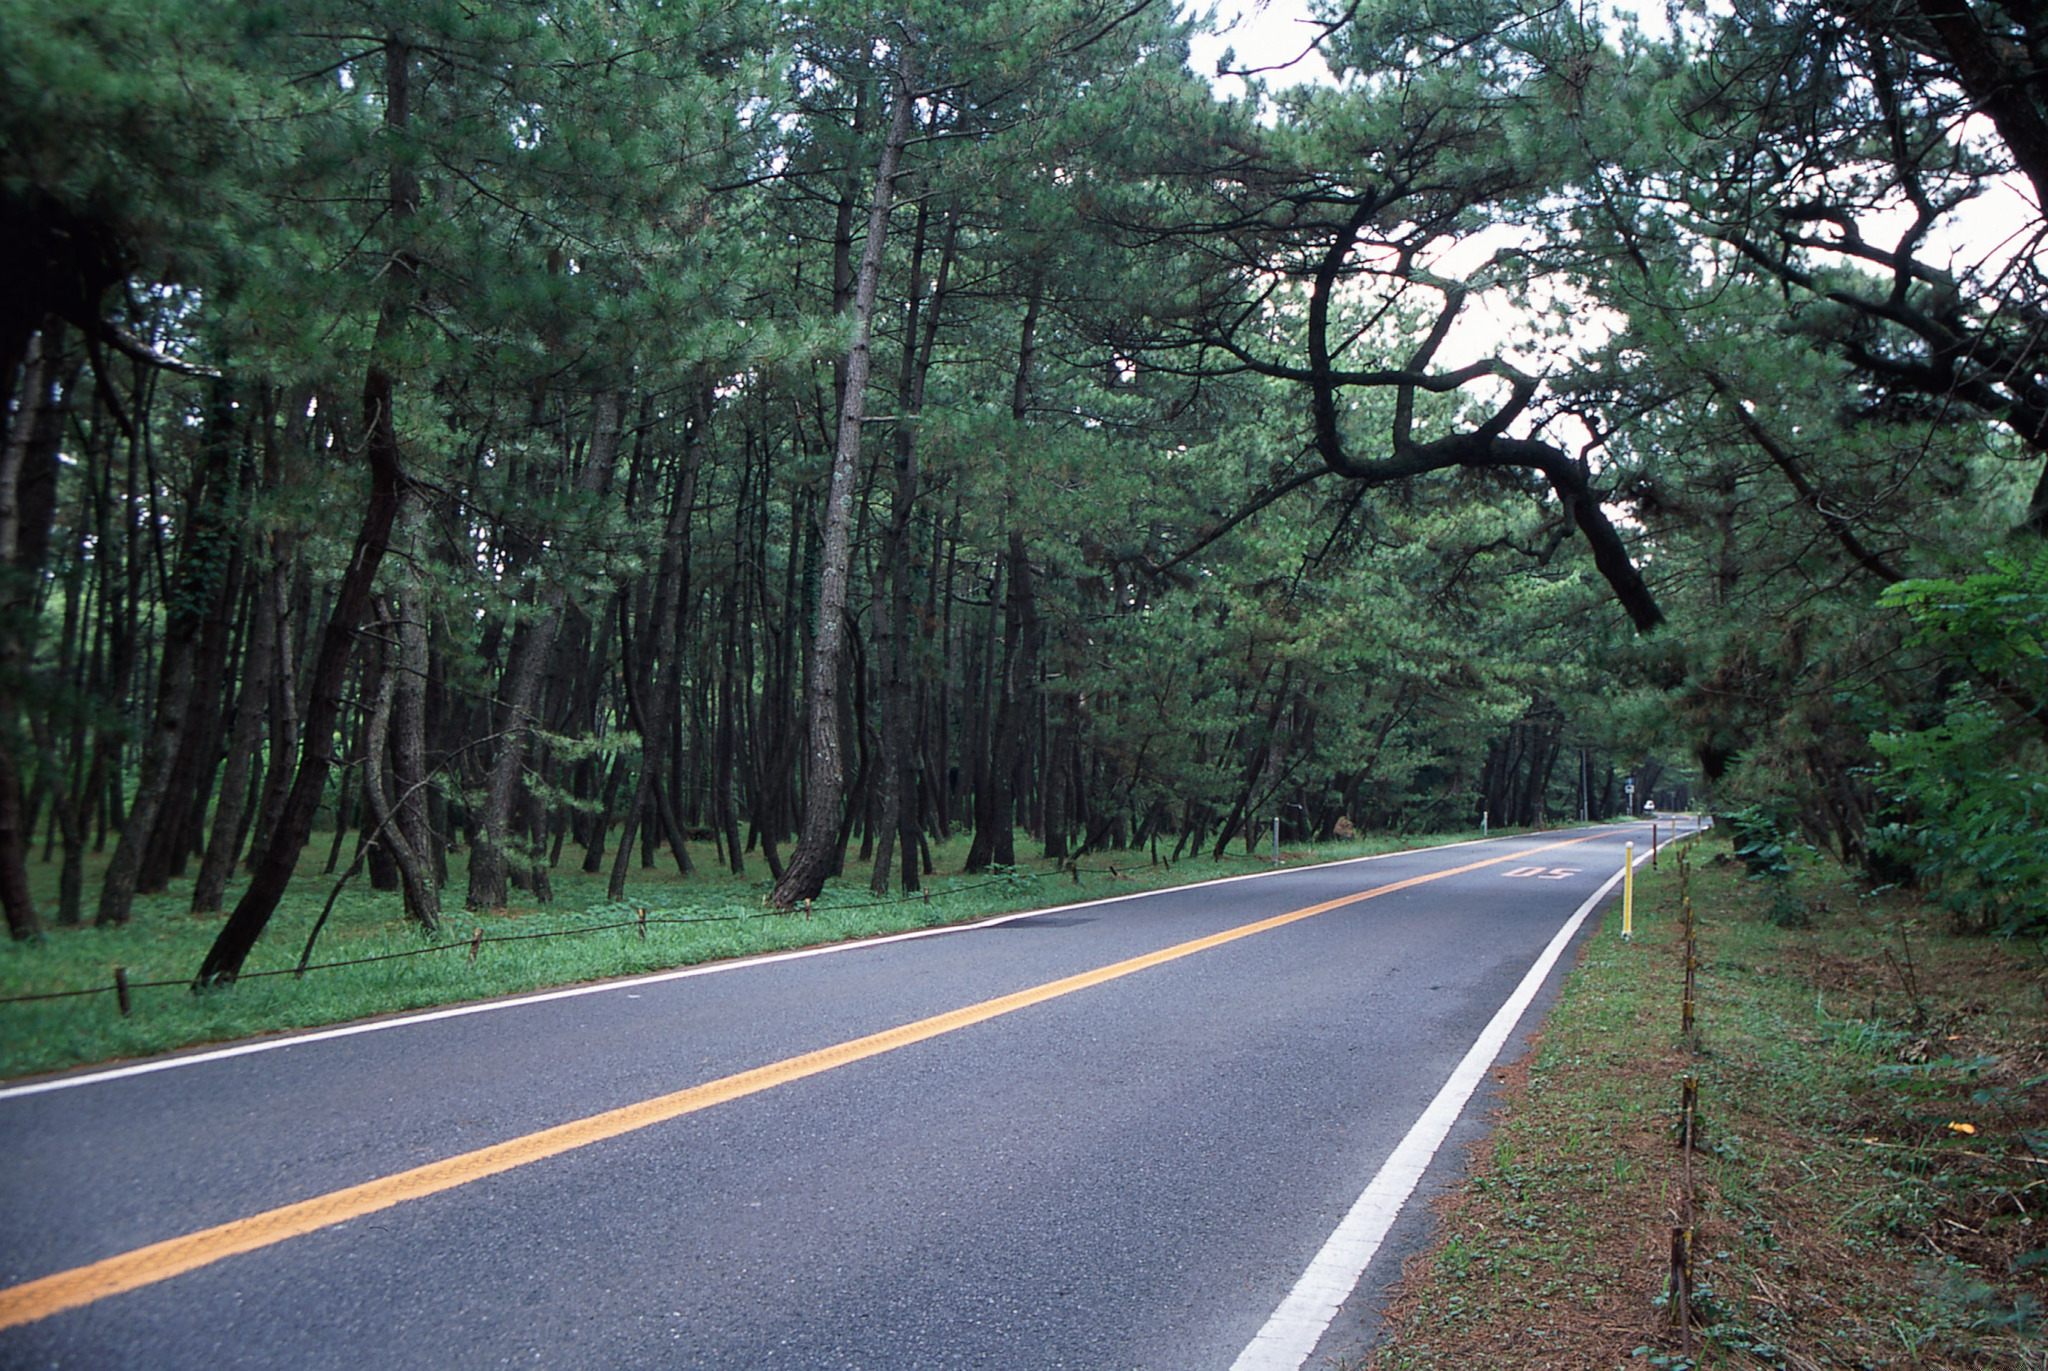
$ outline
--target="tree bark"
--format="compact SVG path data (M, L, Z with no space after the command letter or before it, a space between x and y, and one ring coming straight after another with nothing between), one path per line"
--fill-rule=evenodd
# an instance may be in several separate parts
M358 626L370 611L373 583L397 513L404 480L394 418L396 380L385 364L391 346L403 329L416 267L407 246L393 251L390 284L380 308L375 345L363 387L364 451L371 479L362 524L321 637L302 734L303 746L295 778L248 887L194 976L194 992L234 981L289 885L314 822L334 758L335 731ZM409 122L411 48L394 35L385 39L386 127L402 132ZM394 167L390 179L389 203L396 241L404 245L417 204L418 187L409 173Z
M242 681L209 839L195 883L191 907L193 913L217 913L222 906L226 885L238 854L253 762L263 728L266 702L274 675L277 627L267 583L259 583L251 589L249 641L243 655Z
M390 855L398 871L407 913L427 934L439 931L439 892L423 853L410 843L399 818L399 805L411 796L391 793L391 778L385 763L397 695L405 669L401 663L404 647L384 649L375 698L370 712L365 741L365 797L371 810L374 841ZM388 623L394 616L383 616Z
M1005 561L1008 575L1002 668L997 689L998 701L990 722L990 745L985 805L978 805L976 830L966 868L971 873L994 867L1015 866L1015 811L1017 775L1023 754L1037 671L1039 625L1032 571L1023 532L1011 530Z
M41 935L41 922L29 890L26 865L29 834L20 760L32 750L20 721L20 691L31 664L35 586L46 549L53 506L55 464L68 385L59 387L57 379L62 360L63 328L55 319L44 319L32 335L22 339L21 391L0 447L0 902L11 938L24 940ZM0 403L13 396L14 370L3 378L8 392Z
M406 555L395 593L397 655L391 726L392 779L395 795L395 826L397 834L424 868L415 876L407 876L402 868L408 915L430 933L439 926L441 868L433 858L441 843L429 816L426 697L431 661L428 611L419 568L425 564L425 505L417 489L408 488L402 495L396 522L398 537Z
M567 602L567 588L558 577L551 577L542 592L540 610L516 641L501 690L504 703L498 726L498 747L488 779L477 842L471 853L467 905L474 910L504 906L509 894L507 838L523 768L525 735L532 729L540 685L548 667ZM600 390L593 404L593 432L586 460L573 485L578 495L597 496L609 489L622 433L622 397L617 390Z
M158 818L144 848L136 885L138 894L161 894L173 878L182 876L196 839L195 824L203 818L206 797L220 747L224 669L230 664L233 614L244 573L240 547L234 548L226 573L215 586L195 646L184 721L178 731L176 751L165 780Z
M838 693L851 565L850 536L858 475L866 391L871 363L870 336L896 175L912 124L914 65L907 45L900 56L890 124L876 174L867 232L852 307L853 338L846 355L845 382L825 517L808 713L809 765L799 843L771 895L771 903L783 909L817 896L836 865L844 781Z
M992 866L1014 867L1014 804L1016 772L1026 728L1027 698L1036 682L1038 621L1027 545L1023 533L1012 526L1008 534L1007 559L1009 590L1003 640L1003 669L989 721L988 770L976 795L976 829L965 868L971 874ZM1043 282L1035 279L1020 332L1018 364L1013 386L1012 420L1020 429L1028 417L1035 360L1036 329L1043 301ZM1013 484L1007 498L1014 509L1018 495Z
M302 735L302 751L292 786L248 887L195 975L194 990L233 982L288 887L316 817L334 759L336 730L356 632L370 609L371 588L393 524L402 482L395 428L391 414L395 385L391 374L373 364L365 381L363 404L368 434L365 446L371 480L363 522L320 643Z
M652 606L643 622L654 625L653 646L642 646L639 662L632 662L630 636L622 630L622 663L630 712L642 734L641 760L635 790L622 822L618 846L608 884L608 898L616 902L624 898L629 863L636 835L660 815L659 771L663 764L680 670L678 646L681 619L689 598L689 531L696 498L696 484L714 396L708 379L701 379L685 432L683 464L672 493ZM678 834L671 834L680 872L689 873L689 856ZM622 626L628 610L623 600L620 607Z
M714 746L713 793L714 818L725 841L729 868L735 876L745 876L745 866L734 796L736 740L736 720L741 710L735 698L738 687L735 671L737 640L742 628L739 623L738 582L729 585L724 596L719 704Z

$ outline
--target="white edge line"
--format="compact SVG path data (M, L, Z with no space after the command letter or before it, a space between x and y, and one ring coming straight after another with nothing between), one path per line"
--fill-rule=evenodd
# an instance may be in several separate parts
M980 920L705 963L665 971L410 1014L368 1020L337 1027L240 1043L229 1047L143 1061L117 1067L0 1088L0 1101L96 1084L347 1037L608 992L942 935L995 927L1011 921L1326 867L1354 864L1505 839L1483 838L1293 867L1277 868L1034 910L1017 911Z
M1231 1371L1297 1371L1311 1356L1343 1302L1349 1298L1445 1138L1568 945L1592 910L1615 889L1624 873L1619 870L1595 891L1558 931L1510 997L1495 1014L1439 1092L1391 1154L1272 1315L1232 1364ZM1634 860L1637 867L1651 857L1646 850Z

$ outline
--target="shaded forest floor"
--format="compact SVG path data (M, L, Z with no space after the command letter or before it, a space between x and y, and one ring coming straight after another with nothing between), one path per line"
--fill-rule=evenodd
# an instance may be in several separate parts
M1437 1368L1952 1368L2048 1366L2043 1323L2048 1271L2048 968L2039 945L1947 936L1942 918L1902 891L1869 892L1834 868L1806 859L1786 888L1750 881L1723 841L1710 835L1690 875L1698 929L1698 1033L1682 1039L1679 878L1668 855L1637 891L1636 941L1620 942L1618 908L1588 948L1530 1056L1497 1072L1509 1083L1498 1126L1475 1150L1466 1182L1441 1198L1434 1248L1410 1262L1391 1300L1377 1347L1353 1371L1433 1371ZM1670 1309L1672 1231L1682 1211L1681 1078L1697 1078L1693 1332L1681 1339Z
M235 986L196 997L186 989L223 917L190 913L191 880L174 880L165 893L137 898L132 921L123 928L50 928L40 942L0 945L0 1079L244 1037L796 947L873 936L1272 868L1268 847L1248 858L1240 843L1220 861L1204 855L1169 865L1135 849L1095 853L1068 870L1042 858L1020 833L1018 868L1005 874L962 876L967 837L937 846L923 896L870 895L868 865L853 860L808 914L767 913L768 872L757 854L749 855L744 876L714 866L707 846L692 876L680 876L665 849L654 867L635 866L625 903L609 902L604 874L583 874L581 850L571 846L552 871L553 899L482 912L460 907L467 875L462 854L451 854L443 932L430 940L405 921L398 894L373 891L360 875L336 895L303 979L292 975L338 879L325 871L332 835L316 840L302 857L298 887L284 901ZM1282 863L1291 866L1470 839L1470 832L1428 837L1379 835L1320 846L1282 845ZM32 890L45 912L56 907L56 864L31 863ZM85 890L96 891L105 853L88 862ZM129 1013L120 1012L116 969L128 982ZM228 908L241 891L239 879L228 891Z

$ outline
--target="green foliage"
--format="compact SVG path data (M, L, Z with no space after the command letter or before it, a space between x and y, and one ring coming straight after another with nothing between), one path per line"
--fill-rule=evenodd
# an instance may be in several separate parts
M1734 855L1744 862L1751 879L1788 878L1793 871L1785 846L1787 841L1782 817L1760 806L1751 805L1735 811L1723 817L1734 838Z
M1956 580L1912 580L1889 588L1879 599L1883 605L1904 610L1913 622L1915 642L1937 648L2000 691L2016 691L2037 704L2048 689L2048 548L2035 547L2029 554L1995 553L1988 558L1988 569Z
M2015 748L2011 722L1987 705L1965 701L1952 704L1944 720L1933 728L1877 734L1871 740L1885 763L1880 782L1911 818L1884 831L1887 860L1910 860L1919 878L1937 891L1961 926L2031 936L2048 930L2048 780L2039 769L2039 745Z
M188 0L167 4L120 0L6 0L0 7L0 185L8 217L62 216L71 231L102 234L127 261L179 279L201 267L194 248L219 245L220 215L243 203L264 160L250 143L265 123L299 102L289 88L239 68L239 58L256 56L272 12L268 6L232 6ZM84 254L97 245L78 243L73 250Z
M1907 581L1885 592L1883 604L1904 611L1913 627L1912 642L1932 649L1956 672L1978 682L1955 687L1937 723L1925 728L1895 727L1872 736L1884 766L1880 782L1901 810L1902 821L1885 831L1885 860L1909 863L1946 904L1959 926L2028 936L2048 932L2048 754L2039 731L2014 724L2014 700L2040 702L2048 690L2048 548L2026 555L1994 554L1987 570L1954 580Z
M933 831L967 818L1010 624L983 597L1018 535L1037 595L1028 771L1073 743L1072 769L1018 778L1035 825L1061 783L1074 824L1174 831L1277 810L1309 827L1457 827L1510 771L1538 812L1573 812L1600 772L1693 751L1719 805L1773 816L1744 859L1769 872L1796 842L1906 856L1952 891L2024 887L2037 758L1995 734L2019 694L2042 699L2039 616L2017 633L2013 585L1913 582L1873 613L1870 581L1935 573L2014 522L2040 455L1995 413L2001 380L1977 374L1970 412L1903 400L1912 329L1854 303L1890 298L1889 261L1829 239L1831 221L1772 217L1794 192L1861 214L1931 185L1945 214L2000 171L1995 145L1949 139L1957 98L1921 67L1896 72L1913 167L1887 165L1875 71L1839 14L1805 3L1675 15L1671 33L1519 0L1373 0L1335 12L1325 49L1339 84L1221 101L1184 63L1196 19L1100 0L862 6L834 0L466 6L442 0L0 2L0 176L113 234L131 289L106 306L130 333L228 371L229 411L189 377L94 364L74 392L59 534L70 582L41 584L36 675L97 682L126 611L145 664L168 625L197 616L234 565L286 596L300 658L353 544L368 367L392 376L401 461L432 512L378 587L412 576L431 635L435 787L455 808L490 770L507 663L548 604L568 604L525 783L537 839L619 810L658 757L680 827L701 833L732 809L748 843L782 823L801 766L789 719L819 581L818 518L848 326L842 311L891 76L908 43L924 85L884 255L849 604L861 661L845 702L873 761L894 555L911 559L907 661ZM1670 627L1639 638L1617 612L1581 537L1589 510L1607 510ZM105 689L110 726L53 738L50 771L88 785L97 746L139 736L152 689L130 672ZM1324 433L1302 378L1320 348L1342 376L1329 431L1385 479L1313 481ZM584 485L599 397L621 399L626 437L604 489ZM1899 307L1924 313L1987 282L1906 271ZM1546 444L1590 483L1573 496L1493 449ZM212 442L237 443L238 485L201 502L194 481ZM1903 822L1869 839L1877 729ZM1947 316L1967 336L2016 337L2031 304ZM1396 470L1391 455L1464 439L1469 463ZM918 492L897 533L889 489L914 449ZM1933 719L1958 673L1985 687ZM675 718L639 717L672 679Z

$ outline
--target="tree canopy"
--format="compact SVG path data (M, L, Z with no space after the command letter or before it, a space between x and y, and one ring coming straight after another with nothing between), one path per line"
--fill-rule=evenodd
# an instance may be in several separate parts
M638 863L765 865L778 904L815 897L857 844L879 890L933 874L933 843L971 832L970 869L1013 864L1020 838L1065 861L1105 847L1219 851L1276 817L1295 834L1607 816L1637 796L1753 809L1854 861L1918 873L1979 927L2035 928L2048 913L2037 854L2048 701L2037 620L2048 511L2048 285L2040 272L2048 119L2033 19L1989 0L1733 4L1655 25L1519 0L1323 3L1316 31L1331 83L1255 74L1236 98L1188 67L1200 21L1159 0L848 6L833 0L623 0L479 7L358 0L0 3L0 243L17 266L0 297L7 432L0 468L0 899L15 937L88 918L87 853L106 853L93 918L126 922L135 896L190 874L195 910L233 909L196 983L232 981L316 833L354 854L432 932L455 861L472 906L550 898L549 870L578 859L624 899ZM38 840L64 870L55 907L38 909L24 874Z

